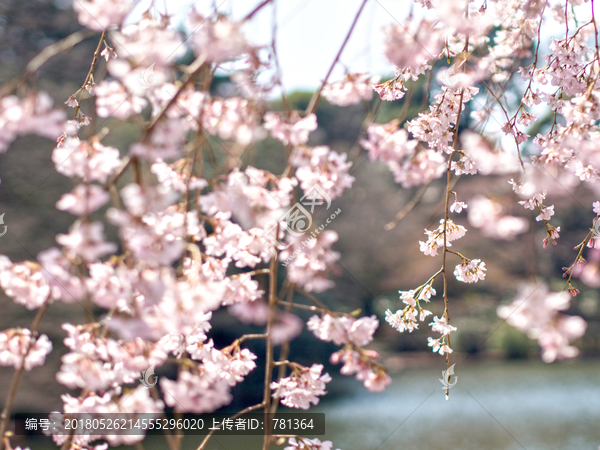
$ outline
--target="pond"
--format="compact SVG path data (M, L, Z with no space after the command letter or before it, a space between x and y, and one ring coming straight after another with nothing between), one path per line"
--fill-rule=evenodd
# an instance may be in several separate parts
M530 450L573 449L597 449L600 445L600 362L577 361L564 364L547 365L535 362L521 362L507 363L489 362L455 367L456 384L450 391L450 400L446 401L442 384L437 380L442 377L441 370L422 370L406 371L395 376L393 385L383 394L373 395L361 392L319 409L327 417L327 434L334 442L335 446L345 450L432 449L481 449L494 450L525 449Z
M353 393L334 402L326 403L310 410L325 413L327 433L321 440L328 439L333 441L334 449L351 450L446 450L450 449L471 450L575 450L584 449L597 450L600 445L600 360L574 361L548 365L541 362L481 362L461 367L460 363L455 366L456 384L450 391L450 400L446 401L442 385L438 379L442 378L442 369L406 370L393 376L394 382L384 393L372 394L365 390L360 383L348 380L348 390ZM251 438L243 439L221 436L211 449L260 449L259 443Z
M332 382L342 383L349 394L311 409L310 412L323 412L326 416L326 435L318 438L333 440L334 449L349 450L446 450L450 449L471 450L560 450L597 450L600 445L600 360L574 361L549 365L539 362L480 362L455 366L457 383L450 391L450 400L446 401L442 385L438 379L442 377L443 359L439 369L405 370L393 376L394 382L384 393L372 394L365 390L360 383L352 379L337 379ZM260 437L219 436L211 441L206 450L261 450L262 446ZM162 436L151 436L143 442L146 450L167 449ZM188 436L183 441L182 450L195 449L201 440L201 436ZM50 448L40 442L31 442L32 449Z

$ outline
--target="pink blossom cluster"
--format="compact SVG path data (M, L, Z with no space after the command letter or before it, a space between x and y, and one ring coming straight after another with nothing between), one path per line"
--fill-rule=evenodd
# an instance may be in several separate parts
M62 365L57 375L57 380L69 388L88 388L97 392L104 392L124 384L130 384L137 380L141 372L151 365L161 364L167 359L167 353L157 346L146 343L140 338L130 342L124 342L109 338L101 338L95 336L100 330L92 325L82 325L76 326L65 323L62 328L68 333L63 343L71 350L62 357Z
M307 323L307 328L314 333L318 339L328 342L332 342L338 345L354 344L359 347L363 347L369 344L373 340L373 335L379 324L376 316L364 317L357 319L347 316L342 316L338 317L328 314L326 314L321 317L315 315L311 317Z
M92 420L98 414L109 414L113 420L131 418L134 422L142 413L144 418L153 417L159 417L164 407L163 401L152 399L149 388L138 386L129 393L122 395L118 392L106 393L102 395L91 394L84 399L74 397L68 394L61 396L64 403L63 413L56 411L50 414L50 420L63 425L43 432L47 434L51 434L54 441L57 445L63 445L70 440L72 440L71 446L78 449L106 450L105 444L92 445L91 443L99 439L105 439L110 446L133 445L145 439L145 433L133 434L93 434L89 433L72 435L72 428L66 428L64 421L66 414L84 414Z
M323 442L316 438L312 439L304 438L295 438L293 437L288 439L288 446L283 449L286 450L333 450L333 443L330 441L323 441Z
M439 318L435 315L434 322L429 323L432 327L432 331L441 333L443 335L439 338L435 339L431 337L428 337L428 346L431 347L433 352L439 352L440 355L452 353L453 351L448 342L447 336L452 332L457 330L457 328L449 324L447 317L443 316L444 317Z
M419 148L418 141L409 139L406 130L397 128L399 123L396 119L386 124L370 124L367 130L368 139L362 140L361 144L369 153L370 159L385 162L390 170L394 175L394 180L405 188L428 183L442 175L444 171L444 159L440 154L432 150Z
M415 290L403 291L399 291L402 302L407 305L404 309L392 313L389 309L386 312L386 320L392 327L400 332L407 330L410 332L418 328L417 313L419 321L424 321L427 316L432 314L431 311L426 310L421 307L420 301L429 302L432 296L436 295L436 290L431 287L431 283L426 285L421 286Z
M408 122L408 131L417 139L428 144L429 148L436 149L440 152L450 153L454 150L450 144L454 138L453 127L456 123L459 111L465 109L465 104L474 98L480 90L475 87L456 88L445 86L441 93L435 95L435 103L429 107L430 111L427 113L419 113L418 118Z
M134 2L127 0L109 0L107 3L100 0L81 0L73 3L73 8L78 15L78 19L81 25L85 26L95 31L102 31L113 26L121 24L133 6Z
M317 124L316 115L311 114L301 119L298 114L293 115L285 120L282 119L281 115L270 111L264 115L264 128L270 131L273 138L277 139L286 145L297 146L308 142L309 133L317 129Z
M355 73L357 74L347 74L345 78L336 82L328 83L322 88L322 95L332 104L341 107L358 104L362 101L370 101L373 96L373 90L372 85L378 82L380 78L379 76L370 76L366 74Z
M546 192L540 192L532 191L531 183L525 182L525 183L513 181L512 179L508 182L513 185L513 190L518 194L528 199L518 202L525 208L539 213L536 217L536 221L542 221L545 226L547 236L544 238L543 243L544 248L551 242L556 245L556 241L560 236L560 227L554 227L549 222L550 218L554 215L554 205L547 206L542 203L546 198Z
M406 26L399 24L394 24L389 26L384 29L385 39L385 46L384 51L386 56L390 63L401 70L408 69L412 69L413 72L419 70L431 60L437 58L441 51L443 46L443 35L440 30L435 28L435 23L423 19L420 23L412 22Z
M425 233L428 237L427 241L419 241L420 249L425 255L432 256L437 256L437 252L439 248L444 246L444 241L445 239L447 247L452 245L450 243L462 237L466 234L466 228L461 225L457 225L450 218L447 222L441 218L439 227L433 231L425 230ZM444 235L444 228L445 230L445 238Z
M20 135L36 134L51 139L55 139L62 134L66 126L66 116L65 111L57 109L53 109L53 101L49 94L45 92L40 92L36 95L32 95L24 99L20 99L16 96L8 96L0 98L0 153L6 152L10 144Z
M481 230L482 235L496 239L513 240L516 236L525 232L529 229L529 224L527 220L521 217L507 215L503 215L503 205L478 194L469 201L469 208L467 216L470 225Z
M189 17L189 25L192 31L192 47L197 54L205 56L207 60L217 63L234 60L243 56L256 59L255 53L256 49L246 39L241 29L242 23L232 22L228 17L220 15L214 20L210 20L193 9Z
M382 52L392 66L393 76L379 84L379 76L346 70L345 78L330 81L328 74L305 112L292 110L284 94L281 109L274 112L272 100L283 85L275 43L262 48L248 40L247 24L274 2L262 2L239 20L219 10L208 16L191 9L184 34L172 24L168 15L155 15L155 5L136 19L133 0L79 0L72 4L80 24L101 36L89 73L63 104L75 110L70 122L46 93L31 91L31 66L18 82L3 87L0 103L0 154L19 136L34 134L58 140L51 156L56 171L74 181L74 187L57 201L57 209L75 215L72 225L56 236L56 245L39 253L36 261L14 262L0 255L0 287L14 302L42 315L51 303L86 304L90 301L103 312L91 311L89 324L64 324L66 352L56 377L65 387L82 389L80 396L62 395L63 413L163 413L166 405L178 412L209 413L232 402L232 389L257 367L258 357L240 344L251 338L267 342L266 371L284 365L293 371L288 377L267 378L266 391L286 406L305 409L317 404L331 378L317 362L310 367L273 358L272 347L287 344L300 334L305 322L291 311L298 303L282 301L283 291L317 302L323 315L310 317L306 326L317 338L341 346L329 359L346 375L355 375L370 391L382 391L392 380L377 360L379 353L363 348L372 342L379 319L329 311L312 295L332 288L340 254L333 249L339 235L318 222L314 206L337 199L353 186L356 151L342 152L334 143L319 145L317 106L321 95L333 105L346 106L373 101L373 90L385 101L403 100L403 115L420 77L424 78L423 105L415 119L375 123L375 111L366 119L358 141L371 160L385 163L401 187L426 186L446 174L444 216L419 247L425 255L442 259L442 267L418 288L400 292L401 309L385 311L385 319L395 330L411 332L432 313L423 307L437 294L433 284L451 273L449 258L461 258L453 273L459 282L470 283L486 280L486 263L449 249L468 230L448 217L466 210L469 223L487 237L509 240L529 229L525 219L505 214L506 204L480 196L460 202L453 185L462 175L503 176L523 171L521 178L510 181L524 208L536 212L536 222L545 229L544 247L558 239L561 228L549 224L556 207L544 203L552 194L548 178L567 182L569 190L584 182L594 190L600 174L597 144L600 137L599 49L595 38L597 24L587 1L577 0L565 5L527 0L495 1L464 5L449 1L416 0L419 11L384 28ZM567 282L563 293L553 293L545 286L523 288L511 304L497 308L501 318L539 342L545 362L574 357L579 350L571 344L586 332L583 318L563 314L578 291L571 283L574 275L590 286L600 286L600 240L592 229L576 248L579 255L565 270ZM0 333L0 363L22 371L43 364L53 344L33 326L29 329L13 328ZM264 334L243 335L228 346L217 350L211 337L214 313L222 308L244 323L267 328ZM54 442L71 450L107 448L92 442L104 438L111 445L134 445L145 436L73 436L65 428L53 434ZM428 345L449 360L451 335L457 328L449 322L448 293L444 287L444 312L433 317ZM90 110L136 129L140 137L127 148L107 146L114 127L92 130ZM174 365L177 374L159 379L164 399L154 398L146 387L134 386L142 371ZM285 157L279 173L251 162L270 132L268 144ZM332 442L290 436L286 450L332 450ZM313 202L301 233L287 222L299 200ZM559 26L550 43L550 55L539 54L543 28L550 19ZM214 76L230 70L232 93L215 89ZM106 238L104 217L118 232L118 239ZM600 202L595 203L594 229L600 219ZM341 64L342 46L329 74ZM511 80L516 70L521 81Z
M462 282L469 283L476 283L477 281L485 279L486 271L485 263L478 259L474 259L472 260L464 260L461 264L457 265L455 269L454 274L457 280Z
M374 361L379 355L374 350L366 350L362 348L370 343L379 324L376 316L364 317L358 319L348 316L335 316L331 314L325 314L321 317L313 315L307 323L307 327L318 338L324 341L344 346L342 349L332 354L330 361L335 364L342 362L344 364L341 370L341 374L348 375L356 374L357 379L364 382L365 387L371 391L378 392L383 390L391 383L391 379L378 363Z
M52 351L52 344L47 335L32 336L31 330L26 329L16 328L0 332L0 365L7 366L12 366L16 369L23 368L29 372L33 367L44 365L46 356Z
M297 168L296 175L300 186L309 199L314 197L313 189L317 186L321 188L331 199L341 196L345 189L351 188L355 179L349 172L353 162L347 162L347 154L334 152L327 146L319 146L311 148L307 147L298 149L290 162Z
M287 275L290 281L297 284L307 291L321 293L334 285L333 281L327 278L328 274L336 269L335 264L341 255L330 247L338 240L337 232L330 230L321 232L319 228L308 237L303 235L299 236L289 236L290 245L281 252L279 256L280 261L283 261L287 270Z
M257 110L252 106L248 100L237 97L232 97L225 99L214 99L209 102L207 102L202 114L202 126L210 133L223 139L232 139L242 145L247 145L264 137L264 130L259 124L260 117Z
M283 378L278 382L271 383L271 389L274 390L273 396L281 399L282 404L291 408L309 409L311 403L316 406L319 402L319 397L326 394L325 388L327 383L331 382L331 377L328 373L322 374L323 369L323 365L317 364L313 364L310 368L294 366L292 375L288 377Z
M365 387L372 392L383 392L387 386L391 384L392 380L384 368L374 360L379 358L378 352L371 350L367 350L346 346L331 355L330 362L334 364L344 363L339 372L344 375L355 375L357 380L362 381Z
M587 324L584 319L578 316L571 316L559 313L568 309L570 302L570 295L566 292L551 292L545 283L538 284L528 284L521 287L511 304L499 306L497 312L499 317L506 320L508 324L526 333L532 339L537 339L542 351L542 359L546 362L552 362L557 359L574 358L580 351L569 343L585 334Z
M17 303L22 305L31 310L41 307L51 296L51 289L47 280L42 271L42 267L38 264L34 262L12 263L8 257L0 255L0 285L7 296L11 298Z

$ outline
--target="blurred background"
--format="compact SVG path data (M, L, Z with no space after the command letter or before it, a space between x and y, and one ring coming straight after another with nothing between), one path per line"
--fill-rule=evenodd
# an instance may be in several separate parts
M334 378L327 395L313 411L326 413L327 437L343 450L408 449L596 449L600 444L600 295L576 279L575 283L581 294L571 302L570 314L581 315L588 323L586 335L574 344L582 351L577 359L548 365L541 362L538 344L498 319L495 308L511 301L521 281L546 281L554 291L563 289L562 267L572 264L577 252L572 249L587 235L592 218L591 204L599 198L582 187L550 190L548 204L556 204L552 223L562 229L558 245L542 249L543 227L517 203L505 176L462 176L455 189L462 202L480 193L503 204L506 213L529 219L529 231L510 241L494 241L468 225L464 213L454 220L470 230L460 242L461 253L484 260L488 268L486 280L470 286L449 278L450 315L455 326L452 360L458 380L447 403L439 380L445 367L444 357L433 354L427 346L428 327L401 335L384 322L385 310L399 308L398 291L417 287L439 268L439 258L424 257L417 246L425 228L434 229L443 213L444 180L435 181L427 188L402 189L384 164L371 162L358 144L365 115L376 112L375 121L383 124L399 116L409 121L423 110L426 81L419 81L405 99L340 108L322 100L316 113L320 129L311 134L311 145L323 144L350 156L355 185L331 206L342 213L328 226L340 235L334 249L342 254L334 287L318 296L332 309L349 312L359 308L367 315L376 314L382 323L371 348L378 350L394 381L385 393L371 394L355 379L339 375L339 366L325 367ZM35 259L39 252L55 245L54 236L67 231L74 218L53 206L63 193L72 189L71 181L56 172L50 158L54 144L49 140L30 136L18 138L0 159L0 211L9 230L0 240L0 252L15 261ZM20 75L29 61L47 46L81 29L68 0L0 0L0 80L1 84ZM354 0L341 7L339 2L325 1L323 7L344 10L320 39L314 39L319 24L297 8L303 2L293 2L278 13L299 16L298 21L283 28L280 54L302 66L282 59L283 71L295 74L284 80L292 109L305 110L313 90L327 71L359 4ZM45 365L25 374L12 412L46 412L63 408L59 395L68 391L54 379L65 350L60 323L86 323L82 307L57 303L50 308L39 331L48 335L55 346ZM98 37L93 36L47 62L28 85L48 91L59 105L78 89L88 70ZM388 11L374 8L362 18L354 38L341 60L354 69L390 76L375 38L382 24L391 22ZM242 162L281 174L286 160L281 144L269 138L244 152ZM290 358L304 364L326 361L337 347L319 341L306 330L292 345ZM263 373L260 366L234 389L234 403L222 411L235 411L261 400ZM242 325L224 311L215 314L211 336L219 348L243 333L260 331L257 327ZM0 293L0 330L16 326L29 327L33 314ZM139 136L135 124L122 124L103 141L124 153ZM217 437L208 449L258 449L258 442L251 438ZM224 70L211 87L215 96L227 96L234 90ZM14 369L0 366L0 401L3 405ZM37 448L53 448L47 440L16 437L12 443ZM416 195L421 200L402 220L386 228ZM409 12L405 2L382 3L399 17ZM145 449L165 448L161 437L145 440ZM89 102L84 102L83 111L93 118L92 130L100 125ZM435 316L444 312L440 295L429 306ZM184 14L184 2L168 3L176 18ZM185 438L183 449L198 447L199 436ZM468 108L460 129L473 128ZM303 27L309 29L307 42L294 38ZM265 350L253 340L248 347L260 356ZM215 142L215 157L219 163L227 162ZM116 229L108 224L108 238L117 242ZM104 77L104 64L100 64L97 81ZM242 5L240 15L254 5ZM298 312L305 320L311 315ZM160 376L175 375L158 371Z

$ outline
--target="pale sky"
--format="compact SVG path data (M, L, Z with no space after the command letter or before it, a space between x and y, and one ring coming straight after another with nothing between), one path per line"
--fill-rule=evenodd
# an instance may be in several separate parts
M288 92L295 90L315 90L325 76L341 45L363 0L277 0L277 48L282 70L284 86ZM408 15L411 2L403 0L381 0L368 2L342 55L341 62L352 72L387 75L393 71L383 54L383 40L382 27L395 22L394 18L401 22ZM269 45L271 41L272 21L272 8L270 5L263 8L244 29L247 39L255 45ZM203 15L209 15L214 9L212 0L195 1L191 0L155 0L155 7L163 13L165 1L175 24L185 22L187 14L193 4ZM262 0L216 0L220 11L231 12L234 19L240 19L255 8ZM329 80L334 81L344 76L344 67L339 64ZM132 18L147 9L151 0L142 0Z

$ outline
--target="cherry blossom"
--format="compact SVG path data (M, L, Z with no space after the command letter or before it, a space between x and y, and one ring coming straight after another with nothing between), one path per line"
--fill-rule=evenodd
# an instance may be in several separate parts
M379 324L376 316L364 317L356 320L348 316L336 317L326 313L321 319L319 316L312 316L307 323L307 328L314 333L317 338L327 342L333 342L337 345L352 343L360 347L364 347L372 341L373 335Z
M203 190L208 184L206 180L191 176L187 176L183 173L176 172L171 166L160 159L158 159L151 167L151 171L155 174L159 183L166 187L183 193L189 190L196 190L194 189Z
M460 135L460 139L463 153L460 162L453 162L453 170L459 169L459 172L470 174L478 173L483 175L500 174L508 174L517 172L520 168L519 160L514 153L504 149L497 144L481 135L465 129Z
M70 253L81 257L87 261L94 261L107 254L114 252L117 248L116 244L104 241L103 225L101 222L85 223L77 221L70 229L68 234L59 234L56 239L58 243L66 247Z
M63 356L60 370L57 374L57 380L66 386L71 388L78 387L83 388L88 387L95 391L105 391L120 385L131 383L137 380L141 371L153 364L161 364L166 360L167 354L155 345L147 344L139 338L132 342L125 343L111 338L101 338L94 336L94 326L76 326L69 324L62 324L68 335L63 342L71 351Z
M97 210L109 201L110 198L108 193L98 185L88 184L78 184L71 193L64 194L56 204L57 209L69 212L74 215L81 216L88 215Z
M558 195L588 188L597 196L600 176L598 67L597 26L587 1L575 0L566 5L520 0L463 5L448 1L417 0L403 24L389 20L379 50L391 64L387 79L350 71L335 79L348 54L341 49L305 112L289 109L297 103L285 95L275 32L271 43L254 46L248 33L274 2L261 2L245 16L224 12L221 5L207 17L193 8L188 16L185 34L154 8L130 16L136 2L128 0L80 0L72 3L79 23L100 35L87 77L55 105L49 94L36 90L40 57L55 54L56 46L42 51L17 81L4 85L0 102L0 154L18 137L32 134L58 140L51 155L56 171L72 180L74 188L59 199L55 207L76 217L68 232L56 235L58 246L42 250L35 261L14 262L0 255L0 288L17 304L38 312L31 329L11 328L0 333L0 364L26 370L43 365L53 343L37 329L46 309L91 301L95 307L88 312L89 324L63 323L66 350L55 378L67 388L83 391L62 396L63 412L52 413L60 422L67 413L163 415L165 406L179 413L209 413L232 403L234 388L261 364L272 375L262 394L289 407L306 409L319 403L331 378L317 360L307 367L286 359L287 345L302 333L305 316L294 308L315 310L305 325L317 339L340 346L329 359L345 375L353 375L371 392L382 392L392 381L375 350L363 348L372 343L381 317L329 310L331 296L314 297L333 287L342 255L333 249L339 234L326 228L341 208L319 225L314 207L332 202L355 184L354 174L363 159L386 164L400 190L420 186L413 201L440 202L439 222L418 245L426 261L409 261L413 266L441 263L419 286L401 287L398 305L385 311L385 321L398 332L412 332L431 315L429 347L450 362L450 335L458 328L449 320L455 294L448 279L453 266L456 280L470 284L484 280L489 269L478 255L468 255L458 241L468 230L448 217L466 210L468 223L486 238L510 240L528 230L530 221L544 231L543 247L556 242L562 229L550 223L564 216ZM566 313L578 292L574 277L593 288L600 286L600 202L594 202L574 261L563 270L566 281L562 292L551 292L545 283L521 287L511 304L499 306L497 315L538 342L545 363L577 356L576 342L587 330L584 318ZM345 149L316 132L319 96L339 107L374 101L362 124L355 148ZM74 435L61 427L51 434L56 445L85 450L138 444L145 435ZM221 336L226 313L258 331L233 337L230 344L217 349L211 336ZM333 450L332 442L289 436L286 450ZM165 365L158 397L138 383L142 371ZM249 338L263 340L270 347L283 345L279 363L269 350L264 357L243 347ZM105 145L124 122L138 138L121 148ZM467 174L473 186L485 186L487 191L464 199L462 187L453 188ZM510 175L513 194L481 180L490 175L503 180ZM533 213L530 219L509 215L515 202ZM93 117L112 118L110 127L92 130ZM117 227L117 242L105 240L105 222ZM302 204L304 227L290 223ZM277 146L281 160L263 152L265 147ZM417 90L423 106L410 108ZM383 116L373 92L386 102ZM285 366L287 377L272 369ZM295 297L318 304L309 307Z
M546 192L536 192L533 187L531 182L524 182L526 183L517 182L511 179L509 183L513 185L513 190L518 194L527 198L527 200L519 201L519 202L525 209L536 210L540 214L536 217L536 221L543 221L545 226L547 236L544 238L543 243L544 249L550 241L556 246L556 241L559 237L560 227L555 227L549 224L548 221L554 213L554 205L548 206L544 205L543 202L546 198Z
M227 279L227 285L225 297L222 305L230 305L240 303L244 303L253 302L260 298L264 295L264 291L259 288L259 284L256 280L252 280L250 276L244 278L240 277L235 279Z
M322 375L323 365L318 364L314 364L309 368L301 367L297 369L293 375L283 378L278 382L271 383L271 389L275 391L274 394L280 398L283 405L293 408L305 409L309 409L311 403L315 405L319 404L319 397L326 394L325 388L327 383L331 381L331 377L326 373Z
M370 76L366 74L347 74L344 79L331 83L327 83L322 90L322 95L332 104L339 106L345 106L357 104L364 100L371 100L373 95L372 85L378 82L380 78L379 76Z
M344 153L340 154L333 151L327 146L320 146L305 150L302 154L302 158L298 153L292 162L297 166L296 177L300 181L300 186L310 199L314 197L310 190L316 186L323 189L328 196L332 199L340 196L345 189L350 188L356 179L348 173L352 163L346 161L348 156Z
M395 120L383 125L375 124L369 125L367 132L368 140L361 140L361 144L369 153L370 160L379 160L386 162L398 161L406 156L411 155L414 151L418 144L418 141L408 139L408 132L403 129L398 129L399 121Z
M451 242L459 239L464 236L467 230L461 225L457 225L449 219L447 223L442 219L438 228L432 231L425 230L428 240L424 242L419 240L420 249L425 255L436 256L438 248L444 246L444 224L446 227L445 239L447 246L451 246Z
M96 86L95 91L97 112L99 117L114 117L122 120L126 120L132 115L141 113L143 109L147 104L146 100L137 96L133 93L129 93L118 81L103 81Z
M379 363L375 361L380 356L376 351L359 349L354 350L346 346L340 350L331 355L330 362L333 364L343 363L344 364L340 371L343 375L349 375L356 374L356 379L363 382L364 386L371 392L382 392L392 382L391 378Z
M224 380L231 386L243 381L244 377L256 367L254 361L257 357L247 349L235 349L232 354L229 349L220 351L214 348L212 340L204 344L201 340L187 338L187 343L186 350L190 355L194 359L202 361L202 368L207 379Z
M0 284L6 295L13 299L16 303L24 305L27 309L35 309L40 307L50 298L51 292L51 288L46 278L43 273L42 268L38 263L28 261L21 263L12 263L8 257L0 255Z
M77 14L79 22L83 25L95 31L102 31L115 25L120 25L133 6L133 2L129 0L109 0L107 3L99 0L78 0L73 2L73 8Z
M511 304L498 307L498 316L506 320L508 324L526 333L532 339L536 339L542 349L542 359L546 362L552 362L557 359L572 358L579 353L577 348L570 345L571 341L580 337L584 334L587 326L585 320L578 316L568 316L558 313L569 308L570 296L565 292L551 292L545 283L539 284L528 284L522 286Z
M479 91L477 87L454 88L455 87L444 86L442 92L435 96L436 104L430 105L430 113L419 113L418 118L411 120L408 124L408 130L415 138L428 144L430 148L449 153L453 150L449 144L453 139L452 125L456 123L459 109L462 109L464 104L470 101Z
M307 236L290 237L291 245L280 253L279 260L284 262L290 280L310 292L321 292L329 288L333 285L332 281L326 278L327 274L334 266L340 254L330 249L332 244L338 240L338 236L336 232L330 230L326 230L314 236L306 237Z
M254 49L245 38L241 30L241 24L232 22L225 16L218 15L215 21L206 18L193 9L189 16L189 24L192 31L192 44L196 52L199 54L205 55L208 60L218 63L233 60L247 53L251 53Z
M232 399L230 391L230 387L226 380L220 379L215 381L205 375L191 373L183 371L179 373L177 381L172 381L165 378L160 378L160 385L165 393L165 402L168 406L173 407L176 411L192 413L207 413L212 412L230 403Z
M237 97L232 97L225 99L215 99L205 104L202 116L202 126L211 134L218 136L222 139L232 139L242 145L247 145L264 137L264 130L258 123L259 119L258 112L250 103L248 100Z
M465 209L469 206L467 204L463 202L455 201L449 208L450 212L459 213L464 209Z
M442 37L438 30L434 29L434 24L428 21L424 20L419 24L412 22L408 27L398 24L390 25L384 29L385 37L385 55L392 65L402 69L408 68L417 69L423 64L427 63L430 59L436 59L442 49L443 42Z
M294 314L286 312L278 314L275 321L272 325L271 330L271 335L270 339L274 345L280 345L286 342L289 342L299 336L302 331L304 325L304 321Z
M55 139L61 135L66 127L66 115L64 110L52 109L53 105L53 101L49 94L45 92L40 92L34 95L20 100L17 96L8 96L0 98L0 153L4 153L15 138L20 135L35 134L52 139Z
M485 263L478 259L474 259L472 260L464 261L460 264L456 266L454 273L455 277L460 281L467 283L474 283L480 280L485 279L485 272L486 270Z
M17 328L19 329L11 329L0 332L0 365L7 366L12 366L16 369L24 368L25 370L29 371L34 367L43 365L46 357L52 350L52 344L47 336L43 334L32 338L32 334L30 330Z
M292 437L288 441L289 446L285 447L284 450L333 450L333 443L330 441L325 441L321 442L319 439L315 438L314 439L300 438L297 439Z
M283 177L277 180L268 172L248 166L245 171L234 170L228 175L226 184L220 184L210 193L201 196L198 201L203 211L211 216L215 215L219 223L216 229L221 230L221 224L225 229L229 228L231 215L235 212L236 219L246 228L250 228L255 225L264 226L281 217L281 209L290 205L291 200L290 195L298 181L294 178Z
M427 302L436 294L436 290L431 287L431 283L421 286L415 290L403 291L399 291L401 301L407 305L403 310L397 310L394 314L390 309L386 310L386 321L394 328L400 332L407 330L410 332L418 328L418 321L423 321L427 316L432 314L431 312L422 308L420 304L420 300Z
M121 311L127 311L133 296L133 291L130 283L137 281L137 273L133 273L121 265L114 267L109 263L93 263L88 265L90 278L86 280L87 286L95 304L104 308L109 309L115 308Z
M39 253L37 258L43 268L42 273L51 288L51 298L58 299L66 303L74 303L84 298L86 294L86 288L84 282L81 277L74 273L72 262L57 248L50 248Z
M526 232L529 228L529 224L526 219L519 217L502 214L504 207L499 203L491 200L480 195L477 195L469 200L470 207L467 216L470 225L481 230L483 235L497 239L512 240L518 235Z
M119 30L112 33L115 51L121 57L107 62L107 67L112 76L118 78L129 91L140 93L154 90L163 83L166 77L166 69L171 66L172 62L185 54L186 48L182 44L181 34L171 26L167 16L158 19L149 14L145 14L138 22L125 25Z
M286 120L282 120L281 116L273 112L267 112L264 117L264 128L270 131L272 136L276 139L280 140L283 144L295 146L307 143L310 132L317 129L317 124L316 115L310 114L301 119L297 114Z
M431 323L432 327L432 331L436 331L441 333L444 335L446 335L453 331L456 331L456 328L448 324L447 325L447 320L445 317L439 318L436 315L434 318L434 322Z
M78 177L85 181L97 181L101 183L106 183L107 179L121 163L118 149L106 146L97 141L87 142L75 138L67 137L63 142L61 146L54 149L52 153L52 159L58 172L68 177Z

